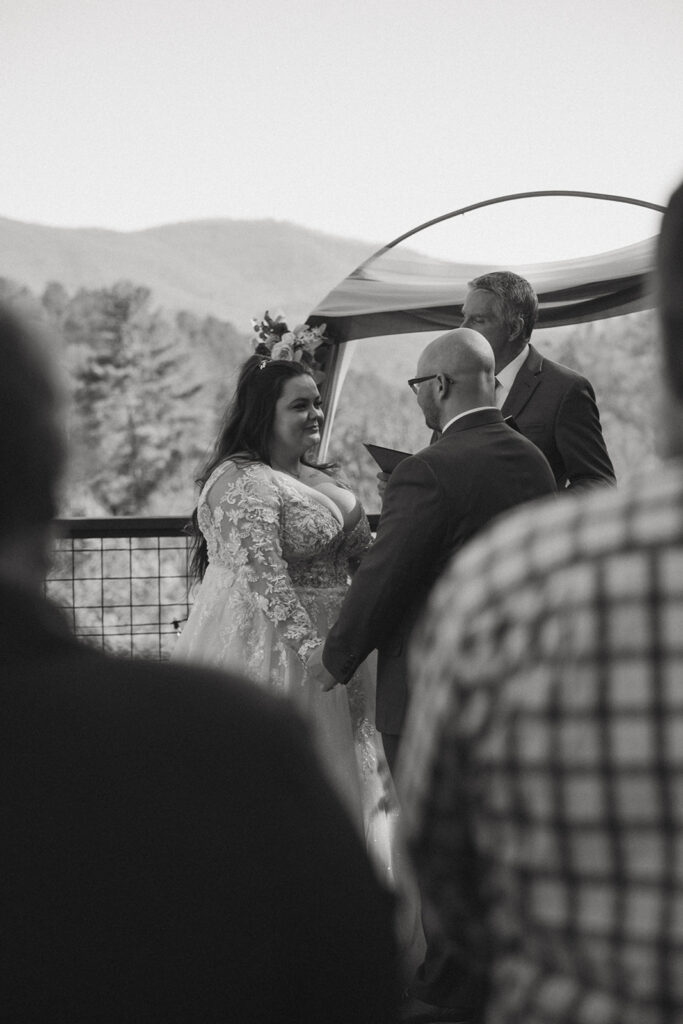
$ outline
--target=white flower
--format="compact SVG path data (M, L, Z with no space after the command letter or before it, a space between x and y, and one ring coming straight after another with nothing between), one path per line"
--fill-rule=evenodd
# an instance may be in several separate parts
M308 353L313 355L320 342L320 336L313 330L305 325L301 325L295 332L298 344Z
M274 318L267 312L262 320L252 319L252 327L257 336L253 343L255 349L262 346L269 351L271 359L302 362L313 368L317 381L324 379L324 374L316 368L315 353L319 346L328 340L325 336L326 324L312 327L305 323L299 324L292 330L289 329L281 313Z
M271 351L271 357L274 359L279 359L291 361L294 359L294 353L291 344L288 343L283 339L274 345Z

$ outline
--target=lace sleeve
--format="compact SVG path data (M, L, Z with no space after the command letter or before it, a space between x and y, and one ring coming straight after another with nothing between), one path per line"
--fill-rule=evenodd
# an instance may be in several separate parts
M220 561L230 566L256 597L258 605L273 624L283 643L295 650L301 660L305 662L307 654L322 642L294 589L282 551L280 536L281 495L267 468L255 463L242 468L230 463L225 471L210 489L207 499L214 529L221 539Z
M349 576L353 576L358 568L362 557L371 545L372 536L367 517L361 505L360 512L360 518L351 531L346 534L344 545L344 553L347 560L347 569Z

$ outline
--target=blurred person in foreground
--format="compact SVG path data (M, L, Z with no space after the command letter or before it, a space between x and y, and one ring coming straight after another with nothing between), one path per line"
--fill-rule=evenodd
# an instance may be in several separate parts
M668 461L658 470L621 486L511 514L475 541L453 564L433 596L412 660L417 686L400 765L409 838L427 915L449 945L463 984L472 994L472 1015L490 1024L682 1024L683 1015L683 186L674 194L663 221L658 251L658 277Z
M0 310L0 477L0 675L3 689L0 734L0 803L2 810L0 905L0 987L3 1019L15 1022L225 1021L390 1022L394 1019L394 954L391 904L369 865L359 839L320 770L301 721L288 708L236 678L202 669L113 659L77 642L43 594L50 525L64 449L55 387L36 339L14 318Z

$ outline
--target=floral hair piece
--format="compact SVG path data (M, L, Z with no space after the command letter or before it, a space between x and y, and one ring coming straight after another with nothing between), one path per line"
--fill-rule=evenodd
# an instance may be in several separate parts
M325 335L326 323L313 327L306 324L300 324L291 331L280 314L273 319L267 310L262 320L252 318L252 327L256 335L253 341L255 354L265 357L259 365L260 370L266 365L268 360L280 360L300 362L309 367L317 384L324 379L328 353L331 346L330 339Z

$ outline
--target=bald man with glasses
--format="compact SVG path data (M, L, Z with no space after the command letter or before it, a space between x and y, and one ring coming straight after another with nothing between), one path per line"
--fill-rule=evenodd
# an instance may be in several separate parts
M419 357L416 374L409 382L428 427L441 433L440 440L400 463L388 482L375 543L364 557L322 654L322 662L309 666L328 689L338 683L345 684L372 650L379 650L376 718L391 768L398 746L409 697L406 658L408 641L428 595L454 553L495 516L512 507L556 491L554 479L546 459L535 446L505 422L494 401L494 354L487 340L475 330L459 328L432 340Z
M455 553L491 520L509 509L556 492L555 478L541 450L508 424L495 404L494 353L488 341L476 331L464 327L442 335L425 348L418 361L416 376L408 382L429 427L441 433L438 441L399 464L388 481L376 539L362 561L320 657L315 655L308 667L326 689L348 682L371 650L378 649L376 723L393 773L410 697L408 654L411 636L432 589ZM426 953L400 1008L399 1021L465 1021L478 995L463 988L463 978L425 921Z

